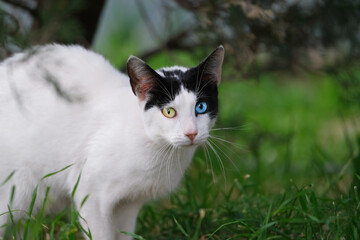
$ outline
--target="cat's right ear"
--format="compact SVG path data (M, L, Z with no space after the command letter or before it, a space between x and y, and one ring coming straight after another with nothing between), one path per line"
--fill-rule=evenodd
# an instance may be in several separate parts
M134 56L130 56L127 62L127 70L130 81L131 86L134 93L139 99L139 100L144 101L146 98L146 94L153 88L156 83L156 80L160 77L156 72L155 70L154 70L143 61L140 59Z

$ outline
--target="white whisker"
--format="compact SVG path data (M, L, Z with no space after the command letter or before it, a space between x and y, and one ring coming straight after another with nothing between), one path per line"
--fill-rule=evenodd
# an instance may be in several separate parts
M214 135L210 135L209 138L219 141L224 142L222 143L227 143L240 150L243 150L244 146L239 145L224 139L219 137L219 136Z
M197 91L197 96L201 96L203 92L203 89L212 81L207 81L201 88L201 89Z
M230 130L237 131L246 130L248 126L249 128L250 124L244 124L244 125L233 127L216 128L214 128L210 129L210 132L215 131Z
M202 72L200 78L199 76L199 69L200 71L199 67L197 70L196 83L196 92L197 94L201 83L201 81L200 81L202 76Z
M172 145L170 145L170 150L166 160L167 173L168 185L171 186L172 186L171 181L172 183L171 178L171 172L172 160L174 156L175 150L174 151L174 146Z
M171 94L169 91L166 87L162 81L156 81L160 84L159 85L171 102L171 100L172 100L174 96L173 95L173 91Z
M215 155L218 160L220 167L224 176L224 180L226 185L226 177L225 168L223 163L221 159L219 154L218 154L216 150L216 149L211 145L215 143L211 143L210 139L209 138L207 142L206 142L209 147L211 148Z
M175 156L179 170L182 174L184 171L182 167L180 157L181 157L180 154L179 150L176 148L175 149Z
M212 176L213 181L214 185L216 181L215 180L215 175L211 159L209 151L206 143L202 145L203 149L204 149L204 153L206 161L207 168L209 168L209 164L210 164L210 168Z
M212 143L214 146L215 147L227 158L236 169L238 172L239 170L237 166L234 162L224 150L213 141L212 142ZM223 142L220 141L219 143L221 144L234 154L237 154L234 151ZM222 139L214 139L217 140L224 140ZM225 141L226 143L228 142L226 141Z
M158 171L158 177L157 182L160 183L160 180L163 175L162 173L164 165L168 164L167 163L165 159L168 154L170 150L171 146L170 144L165 144L165 145L160 148L160 149L155 155L153 159L157 158L156 157L160 158L156 161L160 164ZM159 187L162 184L158 184ZM155 165L158 166L158 165L159 164Z

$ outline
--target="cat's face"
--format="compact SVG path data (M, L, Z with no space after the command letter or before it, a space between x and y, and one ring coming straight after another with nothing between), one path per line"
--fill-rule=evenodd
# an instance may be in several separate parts
M146 132L151 139L162 144L169 144L176 147L191 146L198 145L206 142L209 135L209 131L215 123L218 110L218 92L217 88L220 82L221 76L221 68L224 54L224 50L221 45L201 63L196 67L187 69L183 67L179 67L163 68L155 71L138 58L134 57L130 57L128 61L128 72L130 77L130 81L133 91L140 101L140 105L143 109L143 116Z

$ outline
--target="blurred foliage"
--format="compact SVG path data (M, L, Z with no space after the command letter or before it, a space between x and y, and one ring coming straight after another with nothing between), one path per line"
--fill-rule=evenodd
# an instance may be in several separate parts
M360 5L360 0L339 0L303 1L271 0L267 1L253 0L173 0L176 4L169 4L167 0L154 1L155 8L162 8L165 13L168 29L156 30L156 23L152 22L151 8L146 9L141 0L135 1L140 18L135 21L142 21L151 35L157 37L158 46L138 55L146 60L162 52L178 50L194 52L195 49L212 48L217 45L221 44L225 45L228 65L232 64L237 71L253 73L265 70L287 70L308 69L314 70L337 66L339 63L346 64L355 60L360 56L360 37L359 33ZM48 42L71 43L79 43L89 47L93 41L93 37L99 23L100 15L104 6L105 0L88 3L83 0L24 1L20 0L0 0L0 43L3 49L1 59L13 52L16 47L21 48L25 45L43 44ZM177 10L179 6L195 19L176 31L171 28L171 17ZM8 11L14 8L28 14L33 22L30 29L22 29L22 24L14 10ZM119 47L119 42L131 44L127 37L133 36L131 26L124 35L122 30L122 36L115 39L115 45ZM159 38L167 35L167 39ZM114 48L108 51L113 52Z
M275 0L266 1L252 0L212 0L208 1L200 0L173 0L188 11L192 12L198 23L193 30L198 36L198 42L204 45L224 44L228 54L234 58L236 68L246 70L250 63L261 63L270 69L293 69L297 67L314 68L321 67L328 62L333 63L338 60L347 61L359 57L360 49L359 21L360 17L360 1L348 0L297 1ZM269 55L265 60L258 57L261 52Z
M19 24L16 18L12 15L7 12L0 9L0 59L1 59L8 55L10 51L7 46L13 44L21 47L23 45L21 39L22 39L20 34L18 34L19 30Z
M89 46L97 27L97 23L105 0L97 1L91 4L87 4L85 0L55 0L49 1L35 0L31 1L13 0L0 0L0 60L15 52L30 46L55 42L59 43L72 44L77 43L82 45Z
M340 68L333 72L335 77L336 78L339 85L339 89L341 90L340 98L339 100L346 106L351 106L356 107L358 111L360 108L360 71L358 66L349 66L344 69L345 68Z

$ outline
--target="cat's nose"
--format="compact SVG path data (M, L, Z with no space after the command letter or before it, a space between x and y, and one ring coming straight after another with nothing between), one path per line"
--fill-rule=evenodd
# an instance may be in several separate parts
M195 132L185 133L185 134L191 141L192 142L193 142L198 133L197 131L193 131Z

